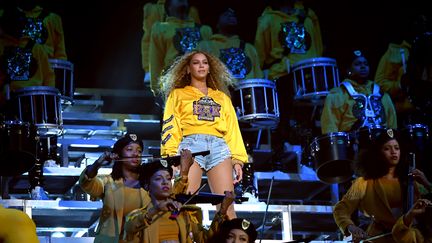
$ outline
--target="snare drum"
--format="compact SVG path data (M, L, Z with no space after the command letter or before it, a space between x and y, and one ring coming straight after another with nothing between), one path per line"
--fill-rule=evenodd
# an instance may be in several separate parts
M249 80L244 80L237 83L234 93L234 103L238 116L239 121L251 123L253 126L270 128L271 127L276 127L279 121L279 114L278 99L275 82L263 79L247 79Z
M294 94L296 99L308 99L316 97L325 96L329 93L330 89L334 88L339 86L339 73L335 59L324 57L318 57L320 58L315 58L303 60L298 62L293 65L292 70L294 82Z
M12 176L19 175L30 170L36 162L36 157L38 140L36 127L30 124L17 121L5 121L0 124L0 176Z
M41 136L54 136L60 135L63 129L62 124L63 126L62 115L60 105L60 94L59 90L53 87L45 86L31 86L33 87L28 87L17 90L13 95L12 101L14 116L14 120L19 120L36 126L38 130L38 134Z
M328 184L345 182L351 178L354 172L353 167L354 152L350 134L343 132L335 132L333 133L329 133L315 138L311 144L311 153L315 160L314 168L317 174L318 179Z
M70 105L73 101L73 97L75 89L74 84L74 65L70 62L66 60L56 59L49 59L50 64L55 73L55 78L56 88L60 91L61 95L61 103Z

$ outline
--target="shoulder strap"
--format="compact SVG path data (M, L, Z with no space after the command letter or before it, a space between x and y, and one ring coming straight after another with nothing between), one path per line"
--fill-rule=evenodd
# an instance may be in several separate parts
M352 84L346 81L342 82L341 85L343 85L351 96L357 95L358 94L353 87Z

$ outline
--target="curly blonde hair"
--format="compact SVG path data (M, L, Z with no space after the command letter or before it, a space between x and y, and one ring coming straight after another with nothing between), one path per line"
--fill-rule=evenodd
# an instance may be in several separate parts
M207 87L224 92L228 96L230 97L229 87L233 85L234 78L229 71L225 64L216 57L208 53L203 51L199 51L195 50L178 57L162 76L159 79L161 86L161 93L167 98L171 91L177 88L182 88L190 85L191 81L190 74L187 74L187 68L191 61L194 55L200 53L205 55L208 61L209 65L209 74L206 81L207 83Z

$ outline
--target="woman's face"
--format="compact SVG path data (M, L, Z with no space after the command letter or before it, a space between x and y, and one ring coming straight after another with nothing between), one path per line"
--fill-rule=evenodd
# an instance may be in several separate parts
M384 144L381 149L381 151L384 156L384 157L388 163L389 166L395 166L399 163L400 157L400 149L398 141L394 139L392 139Z
M238 229L231 229L229 233L225 242L228 243L240 243L249 242L249 237L247 233L242 230Z
M122 151L121 157L124 158L128 158L126 159L125 159L122 165L127 168L130 169L138 167L141 163L141 159L140 157L142 153L142 149L140 145L136 143L130 143L123 148Z
M351 72L350 77L355 80L358 79L367 79L369 75L369 66L368 62L366 58L362 56L356 58L352 63L349 71Z
M207 76L209 72L209 64L207 58L204 54L200 53L197 53L192 56L191 60L187 69L188 73L190 73L192 79L205 81Z
M152 175L150 179L149 191L156 199L161 200L167 199L171 194L172 189L171 176L169 172L165 170L159 170Z

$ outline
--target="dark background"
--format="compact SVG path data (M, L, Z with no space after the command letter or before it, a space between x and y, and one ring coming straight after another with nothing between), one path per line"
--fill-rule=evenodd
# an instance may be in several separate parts
M65 35L65 42L69 60L75 64L75 80L77 88L98 88L145 89L141 64L140 42L143 33L142 28L143 6L148 1L138 0L110 1L96 0L79 1L66 0L41 1L42 6L62 16ZM325 48L324 56L336 58L339 62L346 53L354 48L364 49L371 65L371 78L373 78L375 69L380 57L385 51L392 36L401 32L403 23L408 19L420 12L430 14L431 10L426 7L426 1L415 0L405 1L376 0L352 1L333 0L333 1L308 0L304 3L315 11L320 21L322 36ZM215 24L218 13L228 5L237 11L241 27L240 36L248 42L254 42L257 20L265 6L264 0L221 0L191 0L190 3L198 8L202 24L211 25L215 33ZM12 1L2 3L2 5L10 5Z

